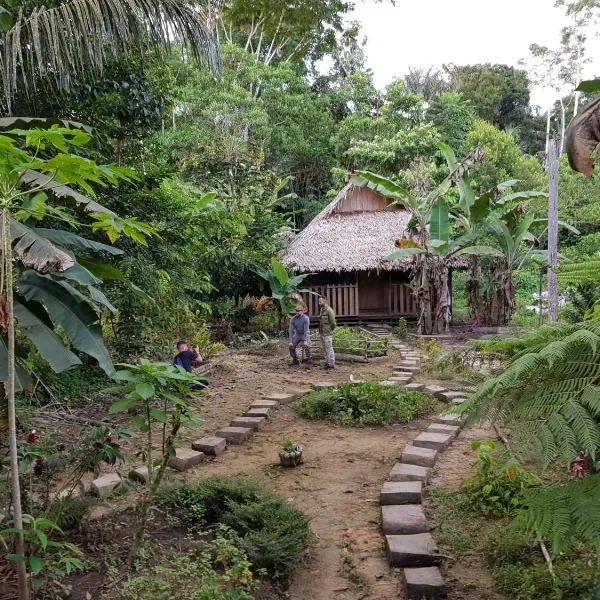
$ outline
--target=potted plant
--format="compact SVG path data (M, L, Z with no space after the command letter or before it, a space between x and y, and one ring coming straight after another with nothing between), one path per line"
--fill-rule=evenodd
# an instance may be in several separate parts
M302 458L303 448L299 443L288 436L283 441L279 451L280 464L283 466L296 466L302 463Z

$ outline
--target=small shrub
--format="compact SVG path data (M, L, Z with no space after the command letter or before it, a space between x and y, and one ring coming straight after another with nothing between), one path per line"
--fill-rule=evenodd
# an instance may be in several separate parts
M473 442L470 448L477 451L477 456L475 464L476 472L475 476L464 481L462 485L469 499L473 509L483 514L492 516L511 515L523 504L521 493L525 488L531 487L540 483L539 479L533 474L524 469L512 457L505 461L500 462L493 456L492 452L495 448L495 442Z
M311 419L330 420L344 425L357 426L365 426L382 425L410 421L416 417L429 411L433 405L433 399L426 394L410 391L397 387L386 387L377 383L367 382L359 384L342 384L336 388L312 391L300 399L299 410L300 416Z
M165 488L159 495L158 503L181 522L191 528L213 526L221 523L229 526L240 538L240 547L246 552L249 559L256 568L264 568L272 580L279 583L286 583L295 567L300 561L309 537L309 523L307 517L298 509L290 505L282 498L266 491L259 485L242 478L230 478L210 477L197 483Z
M337 327L333 333L333 346L336 352L350 355L363 356L367 358L381 357L387 355L387 342L377 338L366 331L347 327Z
M400 337L402 337L406 336L408 329L408 324L405 318L400 316L394 328L394 333Z
M203 327L197 331L193 338L193 342L192 343L198 346L198 351L204 360L208 360L213 357L226 347L223 343L213 341L210 330L207 327Z

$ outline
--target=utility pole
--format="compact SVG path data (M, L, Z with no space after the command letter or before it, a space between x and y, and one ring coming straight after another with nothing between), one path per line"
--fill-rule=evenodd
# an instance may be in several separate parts
M548 316L550 324L557 322L558 302L558 290L556 274L556 268L558 261L558 204L559 182L559 154L557 141L553 139L549 141L548 154L549 199L548 212Z

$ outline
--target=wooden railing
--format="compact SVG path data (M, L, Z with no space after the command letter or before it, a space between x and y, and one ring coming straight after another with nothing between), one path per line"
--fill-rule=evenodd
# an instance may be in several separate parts
M313 317L319 315L318 296L324 296L334 311L337 317L353 317L359 315L359 309L358 284L337 284L333 285L310 286L308 289L313 293L304 293L303 297L308 309L309 316Z
M416 315L416 308L413 295L409 285L401 283L391 283L389 286L389 301L390 313L392 316L409 315Z

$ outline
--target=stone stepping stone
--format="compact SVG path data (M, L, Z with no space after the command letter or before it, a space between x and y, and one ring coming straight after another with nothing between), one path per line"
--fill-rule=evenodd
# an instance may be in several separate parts
M430 467L434 466L437 455L437 450L415 446L408 443L405 448L400 459L401 463L405 463L426 467Z
M453 436L448 434L424 432L416 437L412 442L413 446L418 447L427 448L435 450L443 450L451 443Z
M90 492L95 495L100 497L110 493L118 487L121 483L121 478L118 473L109 473L96 479L91 483Z
M419 504L422 502L422 481L417 481L399 482L385 481L380 494L380 505Z
M460 431L461 428L458 426L434 423L429 426L427 430L428 432L433 433L447 434L456 437Z
M387 387L393 387L400 384L397 383L399 382L394 381L386 380L381 382L380 381L380 385Z
M419 533L421 534L403 535L387 535L386 538L389 556L389 561L392 567L422 567L437 566L441 563L442 557L438 554L438 549L433 538L430 533Z
M447 391L444 387L436 385L427 385L424 389L424 391L430 394L439 399L443 400L443 396L440 395L444 393Z
M447 595L447 591L440 571L438 567L407 568L404 569L404 573L406 588L406 594L409 600L420 600L424 599L443 600Z
M313 388L307 387L302 388L294 389L293 392L296 396L296 400L297 399L311 392Z
M360 379L356 379L348 382L350 383L348 384L352 385L356 385L364 383L364 380Z
M406 367L413 367L418 366L418 361L414 360L407 360L405 359L400 363L394 366L394 369L401 370Z
M464 422L464 418L460 416L456 415L439 415L433 419L434 423L450 425L462 426Z
M413 464L401 463L396 463L390 473L389 480L393 482L419 481L426 482L429 474L429 468Z
M278 407L279 405L279 401L273 400L255 400L257 401L253 401L251 405L251 409L260 408L265 408L274 409Z
M184 471L203 462L205 458L204 452L199 452L191 449L183 448L177 448L175 456L170 458L168 462L169 466L179 471Z
M464 398L456 398L452 400L451 403L454 406L458 406L464 403L468 399Z
M396 382L394 383L399 384L407 384L411 382L412 378L413 377L407 376L393 376L388 379L388 381Z
M129 479L136 482L146 485L149 483L149 471L147 466L142 466L131 470L128 475Z
M251 408L246 412L244 416L251 417L260 417L269 418L271 408Z
M412 366L408 365L410 366L401 366L401 371L406 372L414 374L418 374L422 371L421 370L419 366Z
M212 436L208 436L191 443L192 449L208 455L217 456L221 454L225 451L227 443L226 439L222 437Z
M249 428L255 431L259 431L264 425L266 421L266 417L255 417L241 416L243 417L238 417L231 421L230 426L233 427Z
M425 533L429 531L424 513L421 504L407 504L405 505L396 505L382 506L382 526L384 535L407 535L412 534Z
M216 436L224 438L228 443L233 444L241 444L248 440L251 436L253 432L252 428L244 427L229 426L220 429L216 432Z
M316 390L326 389L336 387L336 383L329 381L322 381L320 382L316 382L312 384L312 387Z
M448 391L441 394L446 401L450 402L454 400L455 399L465 398L465 392L455 391Z
M286 405L291 403L297 399L297 395L293 393L272 393L264 395L264 399L267 400L275 401L283 405Z
M421 391L423 390L425 386L424 384L416 383L410 383L405 386L407 390L414 391Z

